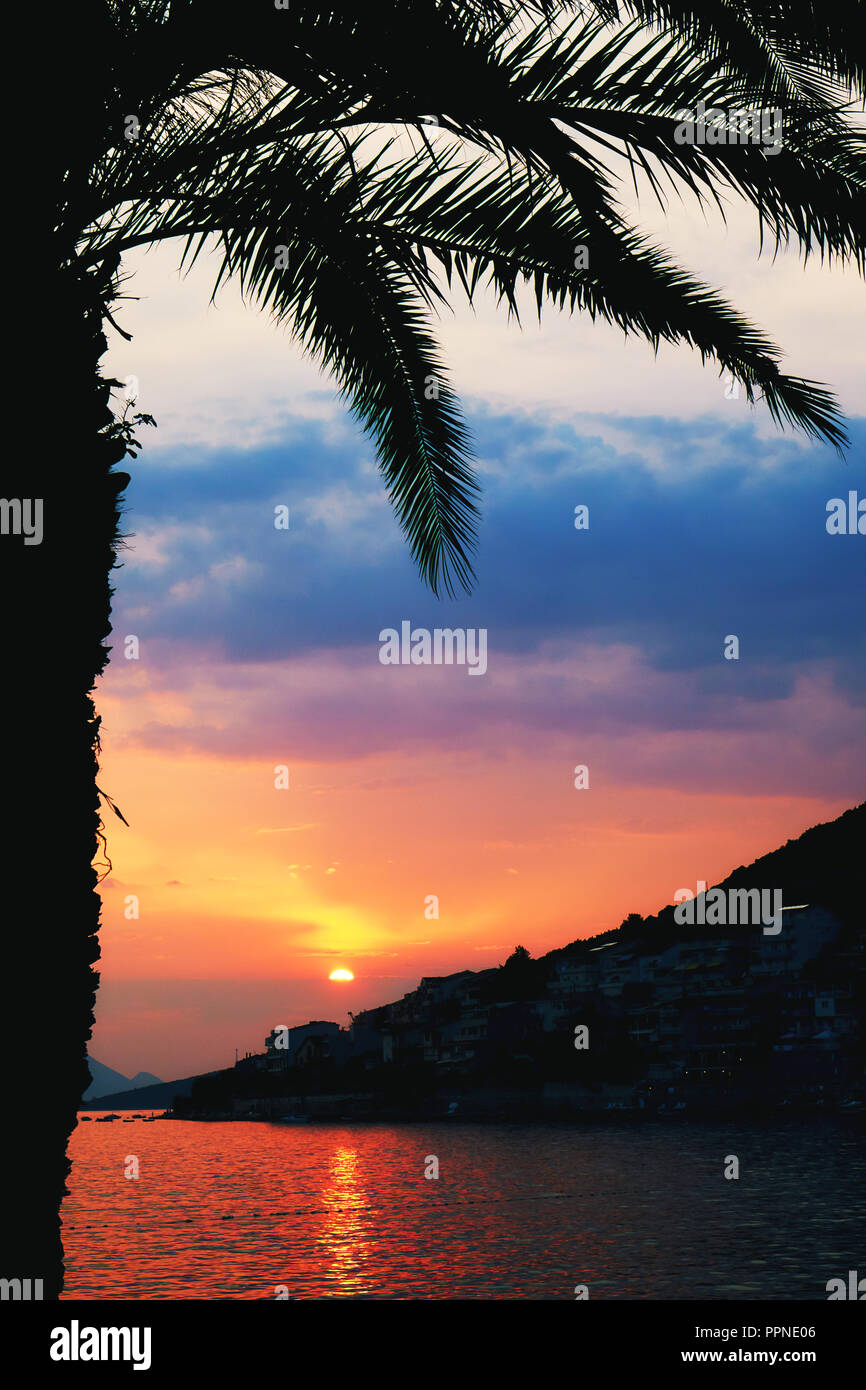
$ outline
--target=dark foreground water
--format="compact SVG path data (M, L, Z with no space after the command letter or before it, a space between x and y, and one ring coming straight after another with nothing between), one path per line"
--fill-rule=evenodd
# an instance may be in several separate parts
M593 1125L341 1124L194 1123L183 1122L79 1124L71 1143L73 1170L62 1212L70 1299L273 1299L281 1285L295 1298L441 1299L445 1298L571 1300L580 1284L596 1299L826 1299L826 1282L856 1268L866 1276L866 1167L862 1118L708 1123L673 1117L665 1121L620 1121ZM739 1159L739 1180L723 1177L728 1155ZM431 1155L439 1161L439 1178L425 1178Z

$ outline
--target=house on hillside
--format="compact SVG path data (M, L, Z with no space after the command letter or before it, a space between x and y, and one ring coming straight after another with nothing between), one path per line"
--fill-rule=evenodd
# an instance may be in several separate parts
M298 1055L306 1039L310 1037L336 1037L341 1031L338 1023L327 1021L313 1021L306 1024L287 1029L277 1027L266 1037L266 1071L286 1071L296 1064Z

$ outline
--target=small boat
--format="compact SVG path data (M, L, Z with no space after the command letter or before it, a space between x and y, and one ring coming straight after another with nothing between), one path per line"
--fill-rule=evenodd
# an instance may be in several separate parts
M152 1116L148 1117L143 1115L142 1120L143 1123L148 1123L155 1122L157 1116Z
M110 1114L103 1116L97 1116L95 1120L96 1123L102 1123L111 1122L120 1119L120 1116L116 1114Z
M124 1117L122 1121L124 1123L132 1123L134 1122L132 1117Z
M93 1117L89 1115L80 1115L78 1118L80 1122L91 1122Z

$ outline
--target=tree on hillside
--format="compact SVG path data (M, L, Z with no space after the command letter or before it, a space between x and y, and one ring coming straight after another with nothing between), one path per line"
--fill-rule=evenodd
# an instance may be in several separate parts
M530 952L523 945L518 945L507 959L504 968L507 969L518 969L531 962L532 958Z

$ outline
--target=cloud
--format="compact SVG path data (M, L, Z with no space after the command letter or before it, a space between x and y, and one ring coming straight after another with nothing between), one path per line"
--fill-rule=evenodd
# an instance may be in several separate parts
M321 822L310 822L308 823L285 827L265 828L256 829L256 835L276 835L303 831L317 827Z
M866 421L856 420L851 461L780 435L764 440L753 425L738 421L576 416L571 422L479 409L475 422L485 474L485 510L474 596L438 603L421 586L389 511L376 515L377 543L371 541L372 492L381 500L381 486L362 441L348 448L352 429L295 420L287 437L296 484L285 490L285 448L262 450L251 460L224 449L186 460L159 459L133 505L153 508L145 527L152 535L170 508L174 521L160 538L162 562L137 564L133 541L118 586L114 633L136 632L142 640L140 662L113 659L103 686L111 702L105 729L117 747L292 764L354 762L353 785L382 786L381 776L357 776L365 757L438 749L494 757L497 749L590 744L618 775L675 777L684 761L728 783L733 747L755 759L747 783L768 774L789 790L799 761L808 758L824 795L856 795L865 770L862 749L866 644L860 642L862 538L826 534L826 500L857 486L866 496ZM377 633L407 618L416 626L486 627L489 671L474 681L456 667L381 667ZM293 530L274 532L268 507L275 497L290 497ZM385 776L388 786L433 775L417 758L412 771ZM259 835L301 832L319 822L260 828ZM318 504L336 485L345 501L337 511ZM589 529L574 529L576 505L589 506ZM740 660L723 658L728 635L740 639Z
M498 417L479 410L475 421L485 478L476 592L469 598L437 603L417 578L363 441L352 453L314 421L294 425L290 485L280 480L286 464L282 450L262 450L251 463L237 452L218 451L212 472L197 461L156 466L130 491L131 523L141 513L148 542L140 565L131 539L116 599L115 635L134 631L144 643L143 662L173 645L172 664L189 666L192 651L238 665L365 647L375 656L379 631L407 617L418 626L487 626L493 653L534 650L545 641L566 636L639 645L652 665L665 670L702 668L723 681L717 658L721 639L740 625L748 656L738 670L755 698L778 695L800 661L832 655L838 676L852 689L859 685L866 657L849 639L858 608L859 539L826 535L826 501L858 485L866 495L866 422L855 423L856 447L847 465L823 448L807 448L788 436L764 440L752 425L652 418L616 421L616 445L592 416L557 425L517 412ZM292 494L292 530L273 530L271 502ZM342 480L341 507L323 513L320 499L331 491L334 473ZM589 530L574 530L574 507L589 506ZM153 537L159 532L160 564L153 566Z

